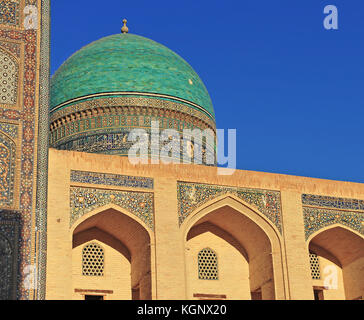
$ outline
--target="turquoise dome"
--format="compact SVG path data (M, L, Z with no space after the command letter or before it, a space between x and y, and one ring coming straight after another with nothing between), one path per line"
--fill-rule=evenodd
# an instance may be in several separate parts
M57 71L51 79L51 111L58 110L67 105L76 99L82 99L97 94L129 94L133 93L155 95L163 99L181 102L206 113L211 119L215 119L212 103L206 88L197 74L187 62L178 55L166 47L152 40L132 34L116 34L101 39L86 46L71 56Z

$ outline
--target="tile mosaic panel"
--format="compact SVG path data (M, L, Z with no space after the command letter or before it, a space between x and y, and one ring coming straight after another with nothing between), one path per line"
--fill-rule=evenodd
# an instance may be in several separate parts
M137 188L153 189L154 180L151 178L130 176L114 174L77 171L71 170L71 182L87 183L92 184L105 185L126 187Z
M213 185L199 184L182 182L178 182L177 186L178 206L178 213L179 223L181 226L184 221L192 212L203 204L219 196L230 193L236 196L254 207L265 216L277 227L280 232L282 232L281 209L280 192L276 191L233 187Z
M18 125L6 123L1 123L0 121L0 131L1 131L13 139L16 139L18 136Z
M323 228L335 224L340 224L348 227L364 235L364 201L362 200L341 198L303 194L302 197L305 232L306 240L314 233Z
M20 50L20 44L12 42L2 41L0 39L0 47L4 48L5 49L12 54L18 58L20 57L21 48Z
M19 1L17 0L0 0L0 24L5 24L15 26L19 25Z
M154 197L153 193L106 190L89 188L71 187L70 192L71 195L70 200L71 215L70 216L70 227L80 218L84 215L98 208L111 203L117 205L133 214L142 220L150 229L154 230Z
M307 194L302 194L302 203L305 207L305 205L321 207L325 207L338 209L351 210L360 210L364 211L364 200L341 198L322 196Z
M14 190L15 178L16 156L16 147L14 142L0 131L0 207L12 207L14 200Z
M46 188L47 176L47 159L46 155L48 148L48 131L49 101L47 97L49 74L48 66L49 58L49 0L27 0L23 1L7 0L0 0L2 13L6 12L5 7L13 9L12 2L21 5L31 6L33 13L41 8L41 25L39 29L41 48L38 52L38 31L31 28L25 30L17 28L10 30L7 25L0 29L0 41L17 45L7 45L3 48L19 59L24 67L21 71L23 81L18 86L23 92L21 110L16 110L6 107L0 107L0 118L4 121L17 121L19 125L19 131L23 134L16 139L20 150L19 158L20 162L20 181L19 196L15 205L20 211L22 222L18 259L20 282L24 281L27 276L25 268L30 265L37 265L37 276L38 282L37 289L28 289L23 286L18 287L18 299L26 300L35 298L44 299L45 295L46 245L46 208L47 192ZM9 11L10 15L0 14L1 19L6 19L5 23L9 25L15 22L13 11ZM20 27L24 26L19 20L15 23ZM39 83L36 79L39 71ZM36 237L34 226L38 232ZM39 104L35 103L39 97ZM37 247L38 251L33 250Z
M4 50L0 48L0 104L15 105L17 101L18 73L18 69L19 69L17 61L10 55Z

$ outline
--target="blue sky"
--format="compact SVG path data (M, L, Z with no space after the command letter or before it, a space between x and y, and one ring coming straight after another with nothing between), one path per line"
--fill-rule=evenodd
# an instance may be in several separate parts
M360 0L236 0L232 1L198 0L169 1L165 0L131 0L127 1L113 0L98 1L88 0L52 0L52 19L51 74L72 54L83 46L102 37L120 32L123 18L127 18L130 32L150 38L167 46L188 61L204 81L214 104L218 129L237 128L237 168L242 169L348 181L364 182L364 159L363 136L364 110L364 1ZM339 30L326 30L323 26L324 15L323 10L326 5L336 5L339 12Z

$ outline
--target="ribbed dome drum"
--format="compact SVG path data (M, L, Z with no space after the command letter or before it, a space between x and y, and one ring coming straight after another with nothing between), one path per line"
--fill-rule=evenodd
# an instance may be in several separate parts
M214 112L210 97L201 79L187 62L168 48L147 38L130 34L118 34L103 38L84 47L73 55L56 71L51 81L51 146L60 149L99 153L126 155L131 145L127 140L130 130L136 128L150 130L151 120L159 121L161 129L175 129L181 132L186 128L191 129L198 128L203 130L209 128L215 131L215 123Z

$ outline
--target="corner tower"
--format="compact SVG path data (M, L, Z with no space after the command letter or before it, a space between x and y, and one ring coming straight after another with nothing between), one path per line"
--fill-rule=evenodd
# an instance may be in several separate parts
M174 129L181 132L185 129L211 129L215 135L216 129L214 111L210 97L201 79L187 62L168 48L154 41L137 35L129 34L125 19L122 33L105 37L86 46L70 57L56 72L51 81L51 105L50 114L51 120L50 145L57 149L127 156L132 143L127 140L131 129L140 128L150 131L152 121L159 121L159 129Z

